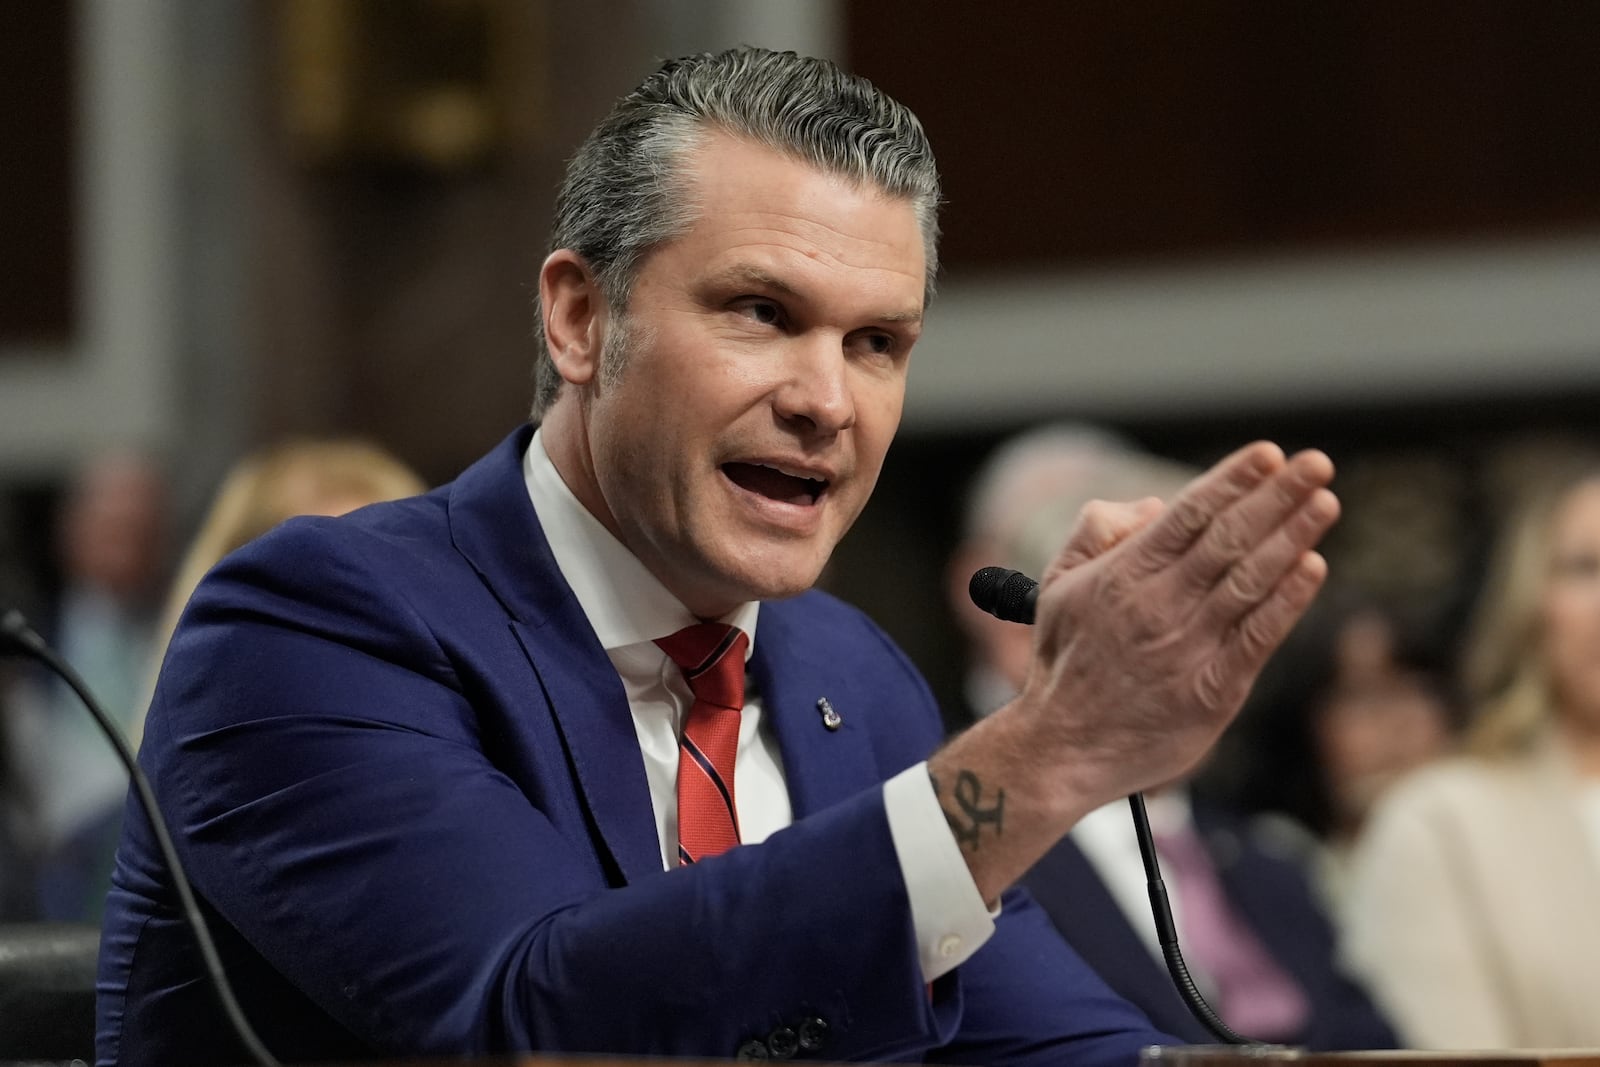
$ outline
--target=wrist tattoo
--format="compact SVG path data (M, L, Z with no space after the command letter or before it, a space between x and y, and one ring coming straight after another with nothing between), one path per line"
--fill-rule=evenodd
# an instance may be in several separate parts
M957 842L961 847L975 851L980 847L983 828L988 824L996 837L1003 835L1003 825L1005 794L1004 788L997 790L991 803L984 807L983 787L977 775L964 769L958 773L952 796L953 803L960 813L952 812L945 804L945 795L938 778L930 773L930 780L936 797Z

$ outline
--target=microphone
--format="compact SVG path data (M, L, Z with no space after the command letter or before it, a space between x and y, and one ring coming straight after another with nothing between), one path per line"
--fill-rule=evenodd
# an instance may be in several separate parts
M1185 1005L1200 1024L1222 1043L1234 1045L1263 1046L1267 1043L1243 1037L1231 1030L1209 1005L1197 988L1182 956L1166 890L1160 875L1159 865L1143 796L1134 792L1128 799L1147 882L1147 889L1159 942L1168 971ZM975 571L969 583L969 595L977 606L1005 621L1030 624L1034 622L1039 583L1021 572L990 565Z
M264 1046L247 1021L224 974L222 964L160 812L151 787L122 732L89 691L81 677L31 628L20 610L9 609L0 614L0 649L10 647L41 662L71 688L94 718L129 773L132 786L151 825L154 838L172 877L185 919L193 931L207 975L229 1022L257 1067L280 1067L279 1063Z
M1002 620L1024 624L1034 623L1039 585L1037 581L1020 572L996 566L987 566L975 572L969 582L969 596L978 607Z

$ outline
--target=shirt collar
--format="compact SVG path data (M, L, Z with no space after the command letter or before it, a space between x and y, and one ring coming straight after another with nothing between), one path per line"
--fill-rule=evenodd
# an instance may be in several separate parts
M655 640L699 621L666 589L656 577L579 502L556 469L543 444L541 431L536 430L524 455L523 470L527 490L557 564L589 620L603 648L608 651ZM751 601L741 605L718 620L741 629L748 635L747 659L754 647L759 601Z

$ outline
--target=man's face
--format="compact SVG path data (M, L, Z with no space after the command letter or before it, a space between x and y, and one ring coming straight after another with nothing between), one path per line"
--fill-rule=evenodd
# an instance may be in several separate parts
M70 580L95 588L123 602L136 603L158 592L166 540L169 503L166 484L158 470L141 456L115 454L98 457L83 475L68 504L61 532L64 564Z
M912 205L846 182L766 148L715 133L692 153L688 186L698 219L685 235L659 246L642 261L629 303L625 360L617 380L587 384L578 399L590 463L573 487L579 497L693 613L714 618L742 601L794 595L810 587L870 496L901 415L908 356L920 330L924 293L924 248Z

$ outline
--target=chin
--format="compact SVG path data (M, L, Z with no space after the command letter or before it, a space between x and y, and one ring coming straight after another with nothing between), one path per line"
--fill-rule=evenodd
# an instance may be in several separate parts
M763 601L773 601L786 599L803 594L815 586L815 581L802 583L796 583L785 585L769 584L767 588L754 598Z
M819 579L822 568L808 564L803 566L781 564L776 561L755 561L740 568L729 576L733 584L744 591L743 600L779 600L797 596L813 588Z

